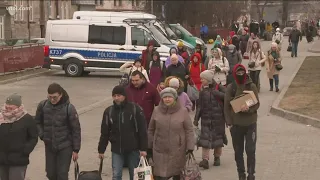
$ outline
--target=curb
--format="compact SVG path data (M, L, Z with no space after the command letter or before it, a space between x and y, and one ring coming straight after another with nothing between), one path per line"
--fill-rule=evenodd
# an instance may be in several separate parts
M320 50L318 50L308 49L308 52L315 53L320 53Z
M293 73L289 80L287 81L288 83L281 91L277 98L276 99L273 103L270 110L270 113L276 116L278 116L291 121L303 124L310 125L314 127L320 128L320 120L316 118L304 115L286 110L283 109L279 107L280 102L283 98L292 82L299 70L305 59L300 62L299 63Z
M320 53L320 49L319 48L315 49L311 48L313 47L318 47L320 44L319 42L315 41L314 41L311 47L310 49L309 47L308 52L315 53Z
M0 80L0 84L6 84L19 81L28 79L36 77L43 75L48 75L53 74L59 71L52 70L48 70L48 71L41 72L33 74L23 76L9 79L1 81Z

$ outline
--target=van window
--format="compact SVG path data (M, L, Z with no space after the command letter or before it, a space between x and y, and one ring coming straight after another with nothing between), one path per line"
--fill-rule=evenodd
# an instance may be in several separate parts
M68 42L87 43L88 41L88 36L86 36L88 33L88 26L86 25L78 25L60 24L52 24L51 33L51 39L52 41L61 42Z
M126 36L126 29L125 27L105 26L90 25L89 28L89 38L88 42L90 43L97 44L110 44L123 45L125 44Z
M142 29L134 27L131 28L132 32L131 36L132 38L132 45L143 46L147 46L149 41L152 40L153 40L153 38L149 33Z

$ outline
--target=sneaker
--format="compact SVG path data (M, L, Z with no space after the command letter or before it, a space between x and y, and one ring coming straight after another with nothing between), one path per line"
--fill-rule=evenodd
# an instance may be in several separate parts
M273 87L272 89L271 87L269 91L273 91Z
M209 169L209 164L208 160L204 159L199 163L199 167L201 167L205 169Z
M220 164L220 157L215 157L214 160L214 164L212 165L216 166L220 166L221 162Z

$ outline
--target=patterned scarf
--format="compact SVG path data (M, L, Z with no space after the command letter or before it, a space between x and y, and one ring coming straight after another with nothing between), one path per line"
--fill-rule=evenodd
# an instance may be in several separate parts
M27 114L27 111L25 110L23 105L22 105L18 108L12 111L10 111L6 110L5 105L4 105L1 110L0 117L0 126L3 123L13 123L19 120L26 114Z

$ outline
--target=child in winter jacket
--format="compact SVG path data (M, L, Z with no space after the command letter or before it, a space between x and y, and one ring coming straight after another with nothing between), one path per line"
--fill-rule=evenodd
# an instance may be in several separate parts
M180 102L181 106L186 107L189 113L192 109L192 105L193 105L187 94L184 91L184 85L183 81L179 78L174 76L169 76L171 77L166 78L165 83L165 87L170 87L176 89L176 90L178 94L178 101Z
M214 48L212 51L212 55L213 55L210 59L208 63L208 70L210 70L214 72L214 79L217 83L222 85L226 85L227 75L230 68L229 69L229 64L228 60L224 57L223 58L221 49L217 48Z
M120 72L128 74L130 78L132 72L136 71L137 70L141 72L145 77L148 82L150 82L149 77L147 72L144 68L141 63L141 59L137 59L133 62L135 63L127 62L120 67L119 70Z

